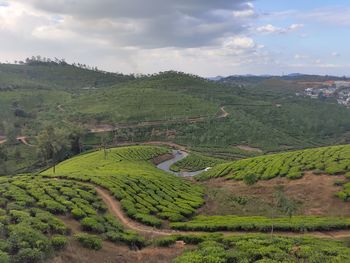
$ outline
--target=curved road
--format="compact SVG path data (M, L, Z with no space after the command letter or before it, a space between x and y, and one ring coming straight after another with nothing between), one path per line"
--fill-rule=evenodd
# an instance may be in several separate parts
M196 234L208 234L212 232L190 231L180 231L168 229L158 229L151 227L143 225L127 217L121 207L120 203L113 197L112 197L108 191L100 187L95 187L98 194L106 205L109 212L113 215L127 228L135 231L141 234L146 235L163 236L167 236L177 234L181 235ZM332 231L324 232L316 231L303 233L291 232L274 232L275 235L288 236L310 236L319 238L338 239L342 239L350 236L350 230L340 230L338 231ZM222 232L218 231L214 233L221 233L225 235L243 235L249 233L261 234L261 232L252 232L232 231Z
M180 150L173 150L172 153L174 157L171 159L163 162L157 165L157 169L158 168L166 172L171 173L178 176L183 176L185 177L194 176L204 171L205 170L201 170L193 172L175 172L171 170L170 169L171 165L172 165L188 156L188 153L184 151Z
M167 236L177 234L183 235L194 234L207 234L211 232L195 231L181 231L169 229L158 229L138 223L127 216L124 212L118 200L117 200L110 194L108 190L102 188L97 186L95 188L98 194L106 205L109 212L113 215L127 228L135 231L139 233L144 235L163 236ZM318 238L338 239L342 239L350 237L350 230L340 230L336 231L324 231L326 232L316 231L303 233L293 232L281 232L275 231L274 234L284 236L310 236ZM169 169L172 164L188 156L188 152L181 150L173 150L174 159L173 158L158 165L157 167L162 170L177 175L188 176L197 174L203 171L199 171L192 173L187 173L187 175L182 174L173 172ZM218 231L215 233L221 233L225 235L244 235L248 233L255 233L257 234L262 232L229 231L223 232Z

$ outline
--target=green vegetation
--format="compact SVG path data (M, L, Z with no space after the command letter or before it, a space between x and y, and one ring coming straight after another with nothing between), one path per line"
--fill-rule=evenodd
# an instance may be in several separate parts
M208 167L212 167L216 165L220 164L224 162L224 160L219 159L205 156L194 153L190 153L187 157L177 162L170 167L171 171L179 172L180 170L185 171L190 171L190 172L202 170Z
M102 248L102 240L98 236L84 233L79 233L74 236L81 244L83 246L90 249L99 250Z
M211 232L216 231L256 231L267 232L272 230L283 231L303 232L308 231L326 230L349 229L350 227L350 219L346 218L323 217L309 216L296 216L291 218L287 217L274 218L270 218L258 216L245 217L237 216L200 216L195 217L193 220L186 222L179 222L171 223L171 227L175 229L190 231L207 231Z
M343 184L343 190L337 193L337 196L341 199L345 201L350 201L350 183L346 183L342 182Z
M42 173L45 176L51 176L84 181L93 183L109 190L113 196L121 202L122 207L128 216L142 223L160 228L163 218L172 221L179 221L184 220L194 214L196 208L200 207L204 202L202 188L194 185L184 179L164 172L156 168L149 160L155 157L168 152L169 150L165 148L150 146L134 146L117 148L81 155L63 162L56 166L56 172L50 169Z
M198 180L204 180L219 177L224 177L230 179L242 180L246 177L254 174L258 180L267 180L278 176L293 179L297 179L303 176L303 171L316 170L321 170L330 175L339 174L344 174L350 170L350 145L345 145L343 146L337 146L317 148L283 153L250 158L223 164L217 166L212 169L197 176Z
M66 110L73 113L70 118L78 120L81 122L93 122L97 120L112 124L117 123L122 123L146 121L151 121L185 119L203 116L214 116L218 110L219 106L213 103L209 103L203 100L188 95L173 91L155 89L147 82L132 82L122 87L111 87L102 91L92 91L82 94L70 103L63 106Z
M244 263L291 262L323 262L325 263L346 262L350 261L350 249L343 243L339 241L322 240L309 237L298 237L300 238L260 235L248 235L242 236L235 236L212 240L203 241L196 250L186 252L182 255L174 260L175 263L185 263L189 262L194 263L210 262L223 263L235 262L240 263Z
M288 82L271 80L258 82L254 81L242 87L208 81L199 77L177 72L165 72L150 76L135 77L103 72L81 65L69 65L62 60L54 61L36 57L18 65L0 64L0 136L7 136L11 133L16 136L23 135L35 138L39 132L48 126L58 127L70 134L75 127L81 126L82 134L86 135L85 144L100 144L101 140L88 133L88 129L100 124L107 124L119 127L118 132L111 133L112 142L128 141L169 140L192 147L199 152L205 152L210 155L230 159L258 155L258 153L247 153L232 146L241 144L260 148L265 152L345 143L349 137L350 123L350 110L331 101L319 101L295 96L295 91ZM37 162L40 156L22 154L22 165L17 166L17 162L6 162L7 171L11 173L18 171L31 172L33 167L46 165ZM223 113L219 110L222 105L229 114L224 118L217 118ZM13 145L8 144L8 151L13 152Z
M55 215L60 215L71 216L79 220L83 230L93 233L98 234L103 238L113 242L122 242L132 246L142 247L144 244L144 240L134 232L124 230L123 226L112 216L106 213L106 208L96 193L95 189L90 185L78 182L63 180L53 180L45 179L40 176L23 175L14 177L0 177L0 227L1 231L0 248L1 253L8 255L13 262L36 262L50 255L53 250L62 249L66 246L67 242L66 236L69 235L69 228Z

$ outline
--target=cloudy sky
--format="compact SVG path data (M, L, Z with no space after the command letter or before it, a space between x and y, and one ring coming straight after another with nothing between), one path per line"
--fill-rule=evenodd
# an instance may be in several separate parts
M286 74L295 72L343 75L350 75L350 5L349 0L320 0L316 1L290 0L154 0L0 0L0 62L19 60L34 55L65 58L69 62L80 62L115 72L150 73L172 69L207 76L239 74Z

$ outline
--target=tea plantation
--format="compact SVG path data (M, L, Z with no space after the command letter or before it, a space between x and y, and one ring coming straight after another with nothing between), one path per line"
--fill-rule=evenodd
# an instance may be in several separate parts
M160 228L164 219L172 221L182 221L194 214L195 210L204 203L202 188L176 176L164 172L156 168L149 160L155 157L168 152L168 149L159 147L149 146L135 146L129 147L116 148L104 151L103 150L79 156L63 162L56 167L56 173L51 169L41 173L45 176L50 176L78 180L95 184L109 190L114 197L119 200L123 208L128 216L142 223Z
M220 231L251 231L268 232L272 230L283 231L301 232L314 231L324 231L344 229L350 229L350 218L321 217L311 216L295 216L291 218L286 217L274 218L270 218L258 216L244 217L231 215L227 216L209 216L199 215L192 220L187 222L179 222L171 223L171 227L175 229L190 231L207 231L211 232Z
M63 215L71 217L79 221L81 230L93 233L100 236L99 239L105 239L115 242L122 242L131 246L144 246L144 240L134 232L124 230L124 228L113 216L106 213L106 207L97 195L95 190L92 186L79 182L63 180L50 180L37 176L24 175L13 177L4 177L0 178L0 227L1 231L0 246L0 262L36 262L46 258L56 251L65 247L70 230L57 215Z
M295 263L299 262L330 263L335 263L350 262L350 250L343 242L317 239L309 237L285 237L262 235L257 235L250 234L242 236L235 236L220 238L206 240L200 244L197 249L187 252L175 259L174 263L194 263L211 262L224 263L228 262L247 263L273 263L282 262Z
M186 158L179 161L172 165L170 168L173 171L178 172L181 170L189 171L190 172L202 170L208 167L211 167L220 164L224 162L224 160L216 158L209 157L193 153L186 157Z
M256 177L256 180L267 180L278 176L293 179L301 178L305 171L315 170L320 173L324 172L324 173L332 175L339 174L344 174L350 170L350 145L343 145L341 146L336 146L317 148L283 153L268 155L245 159L219 165L208 171L197 176L197 179L204 180L212 178L223 177L231 179L241 180L248 176L252 175Z

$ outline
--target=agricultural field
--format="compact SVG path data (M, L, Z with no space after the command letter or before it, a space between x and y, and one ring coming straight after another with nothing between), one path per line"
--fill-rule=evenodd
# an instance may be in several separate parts
M185 94L173 91L156 89L148 86L146 81L141 86L139 82L132 82L121 86L114 86L104 89L102 92L98 90L81 93L80 96L70 102L63 105L66 110L72 113L69 118L77 122L90 123L100 122L106 124L129 123L147 121L158 121L184 119L199 117L213 117L219 111L219 105L215 103L209 103L202 99Z
M282 231L300 232L317 231L324 231L344 229L350 229L350 218L321 217L311 216L301 216L272 218L253 216L248 217L232 216L196 216L193 220L186 222L177 222L171 223L171 227L178 230L214 232L219 231L247 231L270 232L271 230Z
M202 170L208 167L212 167L221 163L225 162L224 160L210 157L201 155L194 153L190 153L187 157L177 162L170 167L171 170L176 172L183 171L188 171L190 172Z
M236 236L213 239L204 241L194 250L190 250L174 260L174 263L184 263L191 262L195 263L208 262L220 262L224 263L233 262L241 263L270 262L288 262L292 263L303 262L323 262L327 263L334 262L350 262L350 249L343 242L317 239L309 237L288 237L261 235L256 235L248 234L243 236Z
M202 180L213 178L223 177L228 179L243 180L249 177L253 180L266 180L278 177L286 177L290 179L297 179L302 177L305 171L314 171L317 173L325 173L331 175L344 174L350 170L350 145L343 145L339 146L335 146L309 149L262 156L240 160L229 163L222 164L215 167L207 172L198 175L197 179Z
M86 182L90 182L109 190L114 197L120 201L122 207L128 216L144 224L159 227L163 225L163 220L176 221L181 221L193 215L196 209L204 203L202 188L174 175L168 174L160 170L156 169L150 160L155 157L170 151L166 148L151 146L135 146L133 147L124 147L111 149L104 151L103 150L79 156L68 160L57 165L55 173L52 168L42 173L43 176L78 180Z
M94 234L77 234L75 238L80 239L83 246L92 242L99 243L104 239L114 242L126 243L131 246L144 246L144 240L137 234L127 230L111 215L107 213L105 205L97 195L95 189L90 185L73 181L45 179L39 176L23 175L12 177L0 177L0 219L1 223L0 256L1 262L36 262L49 257L52 253L65 247L71 235L71 230L62 220L57 217L59 215L72 218L80 222L80 230Z

